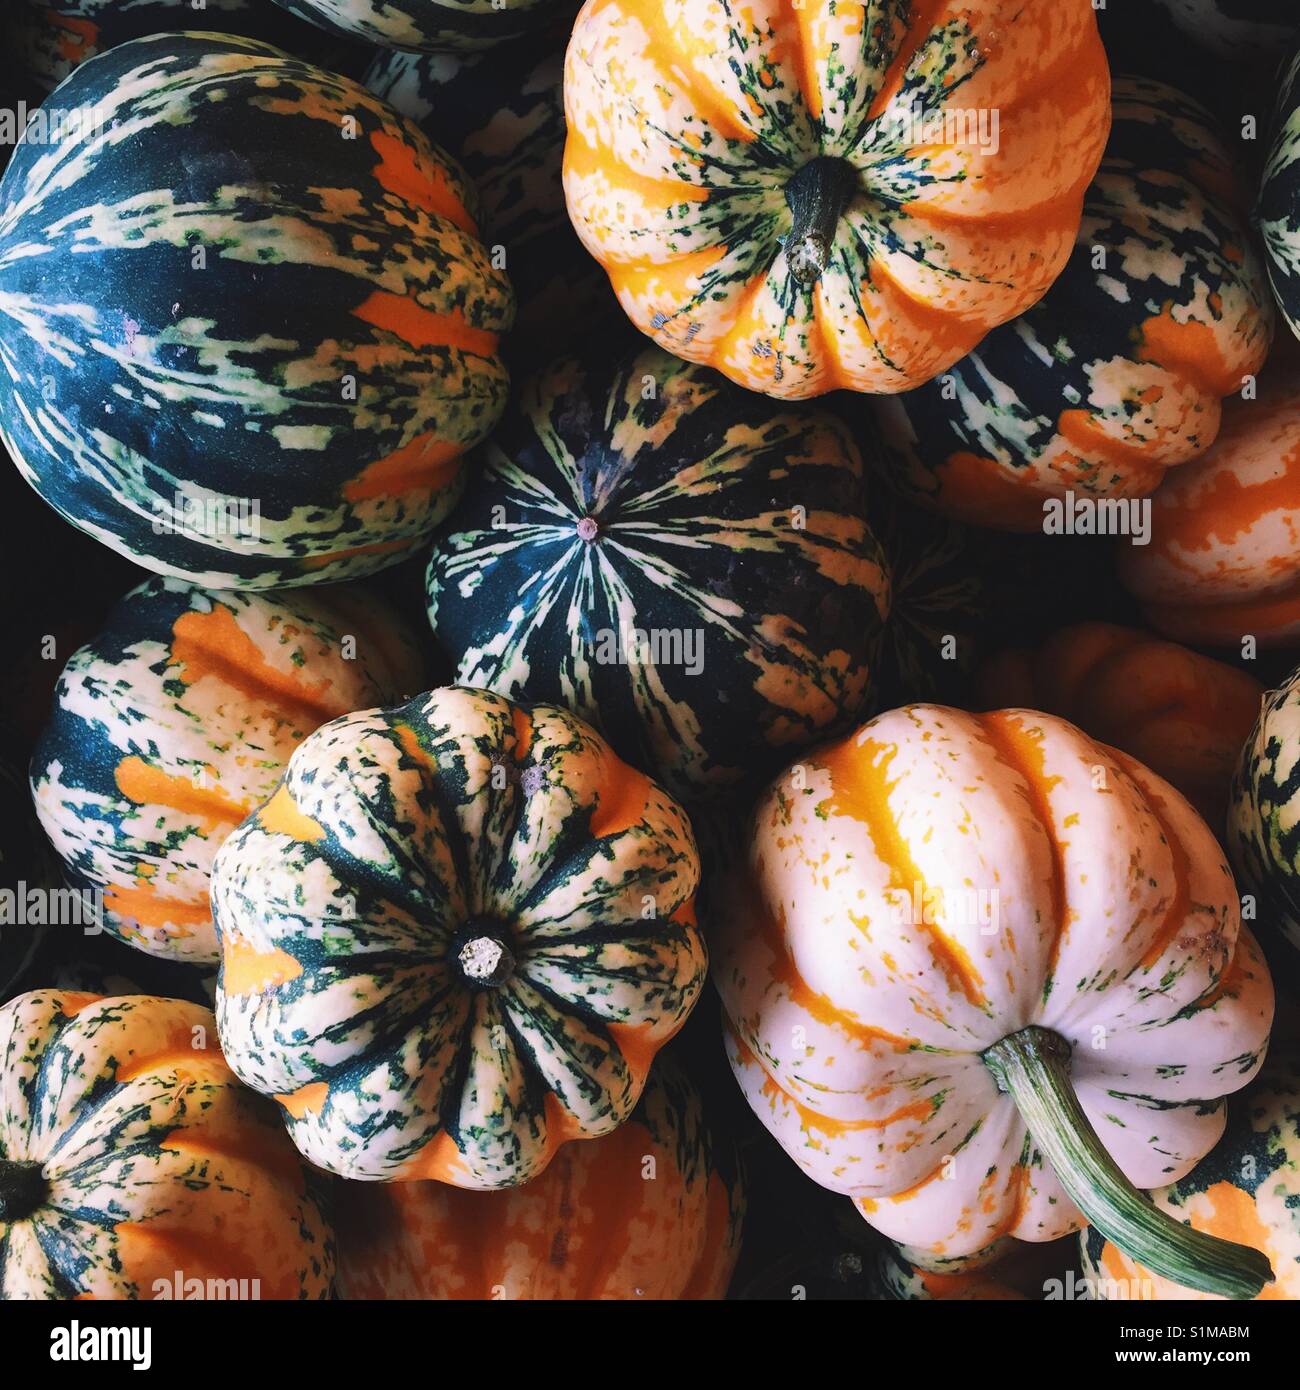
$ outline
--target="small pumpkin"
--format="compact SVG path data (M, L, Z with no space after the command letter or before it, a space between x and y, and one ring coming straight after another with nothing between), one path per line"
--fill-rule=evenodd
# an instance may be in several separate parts
M577 5L569 0L277 0L286 10L343 36L386 47L435 51L483 48L525 34Z
M711 372L648 346L618 361L562 359L529 380L482 456L482 465L455 516L436 538L428 574L430 623L455 664L458 682L567 706L602 730L622 756L651 772L680 796L718 795L776 766L780 750L803 745L862 710L889 590L884 558L866 522L861 458L842 423L823 411L772 408Z
M475 234L472 187L416 128L354 83L252 40L213 34L166 34L128 42L80 65L59 91L60 107L94 111L99 127L46 144L21 143L0 182L0 319L4 324L6 371L0 375L0 434L27 481L73 524L147 568L215 587L265 587L358 577L397 562L418 548L456 500L461 452L487 435L505 403L508 379L497 346L513 312L511 291Z
M365 711L325 724L296 749L278 791L224 843L213 868L213 906L223 954L216 1007L224 1053L245 1084L279 1099L292 1140L313 1163L348 1178L400 1181L431 1179L471 1188L511 1187L538 1176L564 1141L608 1134L629 1117L642 1091L653 1055L682 1025L703 986L707 958L692 915L700 861L685 813L649 779L624 765L593 731L562 709L513 703L489 692L452 687L431 692L394 709Z
M54 709L32 757L31 792L42 824L73 886L102 893L104 927L120 938L153 954L196 963L216 963L218 950L208 897L212 861L224 837L270 794L297 743L319 725L350 710L401 698L422 686L422 663L409 632L367 593L344 586L319 593L262 594L209 590L178 580L155 577L127 593L95 638L71 657L56 687Z
M1054 713L1076 724L1094 738L1126 751L1180 790L1217 833L1223 825L1229 789L1242 747L1258 716L1265 689L1246 672L1142 631L1107 623L1087 622L1061 628L1036 650L1009 649L986 661L977 678L978 708L989 709L1023 706Z
M566 59L565 195L577 233L604 267L629 318L667 350L718 369L744 387L791 399L837 389L892 393L918 385L954 364L992 328L1028 310L1062 270L1078 227L1084 189L1098 166L1108 123L1108 71L1090 0L990 0L976 7L896 4L869 12L820 0L792 9L732 7L719 0L588 0L575 24Z
M1268 272L1276 299L1293 332L1300 336L1300 46L1278 75L1274 111L1273 136L1260 185L1256 216L1265 247Z
M1154 628L1177 641L1210 646L1238 646L1249 635L1262 647L1286 645L1300 635L1300 566L1293 539L1300 517L1300 376L1290 371L1262 379L1257 400L1234 398L1225 403L1222 430L1214 446L1198 459L1171 474L1152 500L1149 544L1122 547L1118 572Z
M798 1165L824 1186L853 1195L868 1222L889 1237L948 1261L985 1251L998 1237L1050 1241L1091 1222L1138 1257L1197 1286L1252 1297L1269 1275L1258 1252L1193 1235L1153 1210L1138 1192L1184 1175L1214 1144L1224 1128L1222 1096L1248 1083L1262 1061L1273 1013L1273 985L1256 943L1241 925L1236 886L1211 833L1183 798L1148 769L1053 716L1015 709L978 715L916 704L878 716L850 737L806 756L769 787L751 821L748 861L731 880L715 943L715 976L726 1011L732 1068L752 1107Z
M248 1298L325 1300L330 1294L335 1262L333 1238L311 1182L267 1103L237 1084L217 1049L211 1011L191 1003L148 996L109 997L35 990L0 1006L0 1055L6 1058L5 1108L0 1129L0 1299L75 1299L230 1298L245 1280ZM185 1291L174 1288L177 1270L185 1277Z
M1292 1051L1272 1052L1262 1072L1249 1088L1229 1101L1227 1126L1220 1143L1183 1178L1150 1194L1155 1206L1195 1230L1255 1247L1268 1256L1278 1277L1256 1296L1262 1300L1300 1300L1300 1056ZM1089 1227L1079 1236L1085 1275L1092 1281L1096 1296L1109 1301L1204 1299L1211 1296L1143 1268Z
M707 1300L724 1298L738 1254L744 1201L731 1143L709 1130L700 1098L686 1076L664 1060L658 1060L632 1117L613 1133L587 1143L565 1145L542 1175L523 1186L500 1192L470 1192L438 1183L343 1184L338 1196L339 1295L349 1299L492 1299Z
M1072 492L1092 499L1142 497L1155 490L1168 469L1202 454L1219 432L1222 397L1237 391L1265 362L1273 330L1273 303L1239 201L1230 159L1209 113L1179 90L1144 78L1116 77L1113 88L1111 134L1099 172L1088 189L1074 250L1064 270L1042 299L1014 322L995 329L941 379L874 403L884 433L888 470L907 495L969 522L1012 529L1042 530L1045 500Z
M512 365L549 362L564 352L579 350L601 329L624 322L605 275L577 239L567 214L560 180L565 131L562 86L564 37L547 34L532 41L483 52L452 54L416 54L392 51L377 53L365 76L366 88L417 123L433 142L455 156L474 183L480 200L482 237L511 278L517 301L517 317L505 348Z
M1300 953L1300 817L1297 813L1297 775L1300 770L1300 672L1297 668L1281 685L1264 696L1257 720L1244 743L1232 783L1228 822L1228 847L1243 890L1257 898L1257 918Z

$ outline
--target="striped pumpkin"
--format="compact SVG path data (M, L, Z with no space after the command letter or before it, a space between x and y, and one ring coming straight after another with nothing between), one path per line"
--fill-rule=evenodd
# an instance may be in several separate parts
M1256 898L1258 919L1300 953L1300 815L1296 814L1300 789L1300 667L1277 688L1265 694L1257 720L1241 750L1232 785L1228 821L1228 848L1242 888Z
M590 1143L566 1145L541 1176L519 1188L491 1193L469 1192L439 1183L343 1184L337 1202L340 1296L351 1299L695 1300L724 1298L738 1252L744 1203L733 1145L709 1131L699 1095L684 1074L662 1059L655 1064L637 1109L620 1129Z
M1267 1272L1252 1252L1186 1239L1181 1226L1155 1220L1138 1191L1186 1174L1223 1132L1223 1096L1250 1081L1263 1057L1273 1013L1273 985L1255 942L1241 926L1236 887L1211 834L1179 794L1143 766L1054 717L1016 710L978 715L918 704L887 713L786 771L757 804L746 863L731 881L715 942L716 978L728 1017L732 1068L752 1107L798 1165L824 1186L853 1195L867 1221L888 1236L948 1262L984 1251L1000 1236L1045 1242L1092 1223L1124 1236L1147 1259L1219 1288L1256 1291Z
M46 93L58 86L79 64L115 46L143 36L200 27L205 31L235 33L286 46L302 56L321 61L332 44L313 26L304 25L265 0L203 0L199 7L189 0L10 0L11 14L6 16L11 52L24 77Z
M624 323L604 274L584 249L569 220L560 181L565 132L562 89L564 40L548 33L541 40L473 54L415 54L389 51L377 54L364 79L368 89L419 125L429 138L455 156L473 180L480 199L482 236L511 278L518 304L517 318L506 348L512 364L543 363L591 342L595 329Z
M561 709L518 705L487 692L450 687L393 709L366 711L328 723L299 746L275 795L224 843L213 870L213 902L223 957L216 1004L224 1052L241 1080L280 1101L292 1139L313 1163L346 1177L374 1180L433 1179L468 1188L510 1187L538 1176L563 1141L607 1135L632 1114L656 1050L680 1028L702 988L707 961L692 911L700 864L686 815L658 787L620 762L594 732Z
M991 327L1021 314L1045 292L1065 263L1079 223L1083 192L1097 167L1108 125L1108 72L1090 0L987 0L963 5L906 0L870 10L818 0L795 6L732 7L723 0L588 0L574 29L567 56L565 188L572 221L636 326L677 355L714 366L745 387L791 399L843 388L897 392L927 381L967 353Z
M614 365L563 359L531 379L484 451L483 466L453 519L436 539L428 576L430 620L462 683L567 706L598 727L621 754L686 796L723 791L776 765L779 749L800 746L862 709L889 591L883 556L864 520L862 462L844 427L830 415L794 408L780 413L713 374L649 346Z
M467 181L416 129L358 86L251 40L204 33L134 40L80 66L48 105L95 112L99 134L19 147L0 184L0 313L5 371L0 372L0 432L28 482L74 524L147 568L217 587L270 586L357 577L396 562L419 546L455 500L461 452L487 434L504 404L508 382L496 346L513 313L509 286L476 237Z
M1072 492L1093 497L1136 497L1154 492L1167 470L1202 453L1218 434L1222 401L1263 365L1272 336L1273 308L1263 268L1252 245L1227 153L1207 111L1175 89L1146 79L1119 77L1114 81L1111 134L1100 171L1088 190L1074 251L1059 279L1027 314L995 330L939 380L874 404L886 437L889 469L905 492L948 514L984 525L1031 531L1043 528L1043 499Z
M1237 647L1249 636L1261 647L1286 646L1300 636L1300 561L1294 539L1300 520L1300 373L1285 367L1263 379L1257 399L1233 399L1225 404L1223 428L1215 445L1202 457L1172 473L1152 501L1150 544L1122 546L1118 571L1127 588L1142 602L1147 621L1165 636L1195 645Z
M398 49L439 51L484 48L531 31L555 16L576 7L576 0L277 0L287 10L343 36Z
M238 1298L229 1285L247 1280L245 1295L268 1299L323 1299L329 1297L335 1262L332 1236L310 1181L269 1106L237 1084L216 1046L214 1016L199 1005L149 996L104 997L37 990L0 1007L0 1056L6 1057L5 1108L0 1131L0 1299L143 1299L196 1296ZM175 1289L178 1271L187 1289Z
M1262 1300L1300 1300L1300 1059L1294 1051L1272 1052L1264 1069L1248 1090L1230 1100L1228 1125L1220 1142L1188 1175L1150 1194L1156 1205L1193 1229L1256 1247L1268 1255L1278 1277L1257 1296ZM1094 1296L1110 1301L1202 1299L1209 1296L1173 1282L1141 1267L1091 1228L1080 1234L1085 1276L1094 1281Z
M1086 622L1061 628L1036 650L1012 649L998 654L983 665L977 680L978 708L1021 706L1044 710L1073 722L1095 738L1131 754L1182 792L1218 834L1223 827L1229 789L1241 750L1257 718L1265 690L1251 674L1138 630L1100 622Z
M1265 246L1268 272L1278 304L1294 332L1300 337L1300 47L1278 77L1272 141L1260 185L1256 214Z
M71 657L56 688L54 711L32 757L31 783L38 814L72 884L103 893L104 924L111 933L151 953L196 963L217 961L217 945L208 898L211 863L224 837L272 792L294 747L313 729L340 714L407 696L422 685L422 664L410 635L369 593L344 586L321 593L268 595L204 590L180 580L152 578L126 595L95 638Z

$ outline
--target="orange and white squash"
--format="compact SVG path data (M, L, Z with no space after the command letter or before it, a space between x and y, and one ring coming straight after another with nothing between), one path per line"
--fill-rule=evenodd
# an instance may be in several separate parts
M1225 404L1219 439L1203 456L1171 473L1153 499L1150 544L1123 547L1119 571L1127 587L1141 600L1150 624L1174 639L1202 645L1235 646L1250 636L1261 646L1288 645L1300 635L1300 374L1288 370L1280 379L1270 378L1253 401L1234 398Z
M774 0L734 8L721 0L588 0L574 27L565 65L565 195L577 233L607 271L623 307L636 326L680 357L714 366L746 388L797 399L839 388L891 393L921 384L964 356L992 327L1019 315L1043 295L1066 262L1079 224L1084 191L1098 164L1109 124L1109 77L1090 0L927 0L870 9L820 0L793 6Z
M212 1013L198 1004L146 995L107 997L43 989L19 996L0 1008L0 1057L4 1058L4 1101L0 1116L0 1298L18 1300L199 1298L328 1299L335 1262L332 1231L323 1216L315 1180L305 1170L269 1104L239 1085L220 1055Z
M1080 1228L1086 1218L1145 1259L1202 1286L1251 1297L1268 1275L1257 1252L1191 1238L1181 1226L1158 1219L1138 1191L1180 1178L1213 1146L1224 1128L1222 1097L1248 1082L1262 1061L1273 1013L1273 985L1256 943L1241 926L1236 887L1214 837L1180 794L1140 764L1055 717L1019 710L973 715L933 705L890 711L788 770L757 803L747 863L729 882L715 946L715 975L729 1020L732 1067L752 1107L799 1165L825 1187L853 1195L867 1221L892 1238L949 1261L983 1251L1004 1236L1046 1242Z
M340 1296L357 1299L675 1299L719 1299L725 1296L738 1253L743 1203L736 1155L729 1141L708 1128L699 1095L683 1073L659 1060L631 1119L613 1134L563 1148L543 1174L521 1187L493 1193L473 1192L439 1183L342 1184L337 1197Z
M1070 720L1096 739L1126 751L1175 786L1192 803L1216 833L1222 828L1232 778L1242 749L1259 714L1264 687L1249 673L1139 630L1101 622L1085 622L1059 629L1038 650L1014 649L999 653L986 662L975 678L980 709L1022 706L1046 711Z

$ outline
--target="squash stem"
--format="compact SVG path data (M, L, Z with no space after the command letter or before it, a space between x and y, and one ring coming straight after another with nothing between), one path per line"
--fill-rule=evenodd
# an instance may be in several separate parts
M1052 1030L1031 1026L1008 1035L982 1054L1000 1087L1015 1102L1033 1140L1052 1165L1065 1191L1097 1230L1123 1252L1149 1270L1183 1286L1233 1299L1253 1299L1274 1276L1268 1260L1260 1251L1196 1231L1156 1207L1128 1181L1105 1148L1078 1102L1070 1077L1070 1045Z
M26 1219L44 1202L48 1191L48 1184L39 1163L0 1159L0 1224L7 1224Z
M812 286L827 269L839 221L859 184L858 172L847 160L820 155L801 167L785 186L785 197L792 216L792 228L784 244L788 268L793 278L801 285Z

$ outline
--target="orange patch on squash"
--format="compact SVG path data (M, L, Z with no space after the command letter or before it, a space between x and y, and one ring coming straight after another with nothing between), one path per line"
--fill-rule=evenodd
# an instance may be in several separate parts
M448 486L457 477L464 448L459 442L437 440L432 432L426 432L365 468L360 475L345 485L343 491L344 498L351 502L399 496L412 491L436 492Z
M166 773L150 765L137 755L131 755L120 761L115 769L115 781L122 794L138 805L164 806L200 818L211 828L218 823L237 825L248 814L248 806L225 797L219 790L197 786L190 778Z
M1166 305L1158 315L1148 317L1141 326L1139 360L1152 363L1184 378L1206 394L1222 398L1241 388L1241 372L1225 360L1213 327L1198 321L1179 322L1173 318L1172 305Z
M199 900L188 900L166 897L145 882L133 887L118 885L109 887L104 890L104 906L110 912L152 928L185 928L202 927L211 921L210 900L206 891ZM182 930L178 934L183 936L193 934Z
M256 813L257 821L261 828L269 833L280 833L302 842L313 843L326 838L326 831L317 821L300 811L286 786L282 784L264 806Z
M843 815L865 825L877 857L890 871L890 889L911 894L924 879L900 830L898 820L890 804L890 795L897 783L888 781L888 769L898 749L868 739L861 742L851 737L823 751L817 762L831 775L830 809L833 813ZM919 924L929 939L931 957L951 988L962 994L973 1006L982 1007L986 1001L981 974L965 948L944 932L938 923Z
M303 970L301 963L289 954L280 950L261 951L244 938L227 934L224 939L221 983L223 991L229 995L248 995L265 993L299 977Z
M653 785L648 777L611 754L603 763L604 776L590 822L590 834L594 838L618 835L643 822L648 814L649 803L653 793Z
M271 709L303 736L343 711L328 700L329 679L306 683L295 673L282 671L271 665L249 634L241 628L231 608L217 603L208 613L186 612L174 624L170 650L171 660L181 668L179 674L186 686L208 677L222 682L234 691ZM236 820L242 819L248 810L241 808Z
M472 236L477 236L477 228L457 194L448 183L442 170L436 166L425 168L418 162L415 150L403 141L382 131L371 132L370 141L379 161L373 169L374 178L387 190L406 202L431 214L445 218L459 228Z
M301 1119L309 1113L321 1113L329 1096L329 1086L325 1081L307 1084L290 1093L277 1094L273 1097L289 1115L296 1119Z
M494 357L499 340L498 333L471 326L459 310L437 313L422 306L409 296L374 289L362 303L352 310L354 316L383 331L392 333L415 348L447 347L482 357Z

